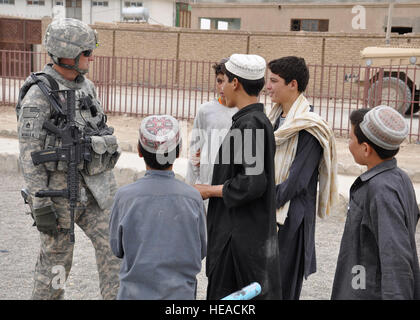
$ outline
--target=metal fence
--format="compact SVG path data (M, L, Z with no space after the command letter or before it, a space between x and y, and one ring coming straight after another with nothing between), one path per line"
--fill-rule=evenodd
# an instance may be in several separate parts
M145 116L151 114L170 114L179 119L193 119L201 103L215 98L215 77L211 61L192 61L169 59L153 59L126 57L115 57L95 56L88 76L95 84L104 109L108 113ZM404 114L410 126L409 142L419 141L420 133L418 112L419 106L419 90L420 70L419 66L391 66L387 68L376 68L360 66L332 65L308 65L310 72L310 81L304 93L315 109L330 125L336 133L346 136L349 132L349 114L355 109L382 104L390 105ZM12 105L16 104L20 87L27 76L32 72L41 70L51 59L44 53L0 50L0 104ZM264 87L259 100L264 103L268 111L273 105Z

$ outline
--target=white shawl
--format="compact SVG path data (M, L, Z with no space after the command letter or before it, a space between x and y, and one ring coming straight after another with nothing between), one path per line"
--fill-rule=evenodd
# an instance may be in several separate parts
M287 115L284 123L274 132L276 145L275 162L275 181L276 185L282 183L288 178L291 165L295 157L297 148L299 131L306 130L318 140L323 150L323 157L320 162L319 169L318 205L317 212L319 217L324 218L338 202L337 160L335 139L334 135L327 122L314 112L310 112L310 105L307 99L301 94L294 103ZM284 224L289 209L290 201L276 210L277 223ZM273 125L278 117L281 113L282 109L280 105L275 105L270 112L268 117Z

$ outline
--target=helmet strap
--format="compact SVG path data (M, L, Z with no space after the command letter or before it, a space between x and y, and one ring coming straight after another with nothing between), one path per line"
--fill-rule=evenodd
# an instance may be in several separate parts
M79 66L79 62L82 52L74 59L75 61L75 65L70 65L62 63L59 58L55 56L50 53L49 54L52 59L54 63L62 67L69 69L75 70L81 74L82 75L86 74L88 71L88 69L80 69Z

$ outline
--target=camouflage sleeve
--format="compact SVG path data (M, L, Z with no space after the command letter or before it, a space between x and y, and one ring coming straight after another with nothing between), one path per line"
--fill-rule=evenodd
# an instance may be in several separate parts
M28 92L22 102L22 107L18 119L17 130L18 128L19 149L20 153L19 160L23 173L24 179L33 199L33 205L34 209L46 206L52 203L50 198L40 198L34 197L35 192L48 189L48 174L44 164L36 165L32 163L31 152L43 150L47 131L42 128L44 121L49 119L51 111L49 102L37 86L33 85Z

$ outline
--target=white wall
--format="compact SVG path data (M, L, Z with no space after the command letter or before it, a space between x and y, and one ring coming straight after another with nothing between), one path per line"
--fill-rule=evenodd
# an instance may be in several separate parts
M118 22L123 21L121 14L122 9L124 6L124 0L108 0L108 7L98 6L91 6L92 0L82 0L82 19L85 23L92 24L96 22ZM148 8L150 17L149 22L151 24L162 24L168 26L174 26L175 24L174 18L175 12L175 0L135 0L143 3L143 7Z
M83 0L83 6L82 10L90 15L90 9L92 9L91 18L90 17L85 21L85 14L83 12L83 21L90 24L94 24L96 22L111 22L120 21L120 11L121 13L120 4L120 0L108 0L108 7L100 6L91 6L91 0Z
M91 24L91 1L89 0L82 0L82 21L88 24Z
M27 5L26 0L15 0L15 5L4 4L0 4L0 15L8 15L16 17L21 17L39 19L45 16L51 16L52 6L52 0L45 0L45 6L31 5Z
M55 0L44 0L46 5L42 6L27 5L25 0L15 0L15 4L13 5L0 4L0 15L6 15L29 18L39 19L45 16L56 17L65 17L65 6L55 6ZM122 21L121 12L121 8L124 4L124 0L108 0L108 7L99 6L91 7L91 0L82 0L82 21L89 24L93 24L96 22L115 22ZM162 24L166 26L175 26L175 0L135 0L142 2L144 7L148 8L150 16L149 21L150 24Z
M149 21L150 24L162 24L166 26L175 26L174 16L175 6L175 2L171 0L149 0L147 1L143 1L143 6L149 9L150 16Z
M53 2L52 13L52 17L55 18L65 18L65 1L63 0L59 0L63 2L63 5L56 5L56 1L52 0Z
M99 22L109 22L120 21L121 12L120 5L120 1L118 0L108 0L108 7L102 7L98 6L96 7L92 7L92 23Z

